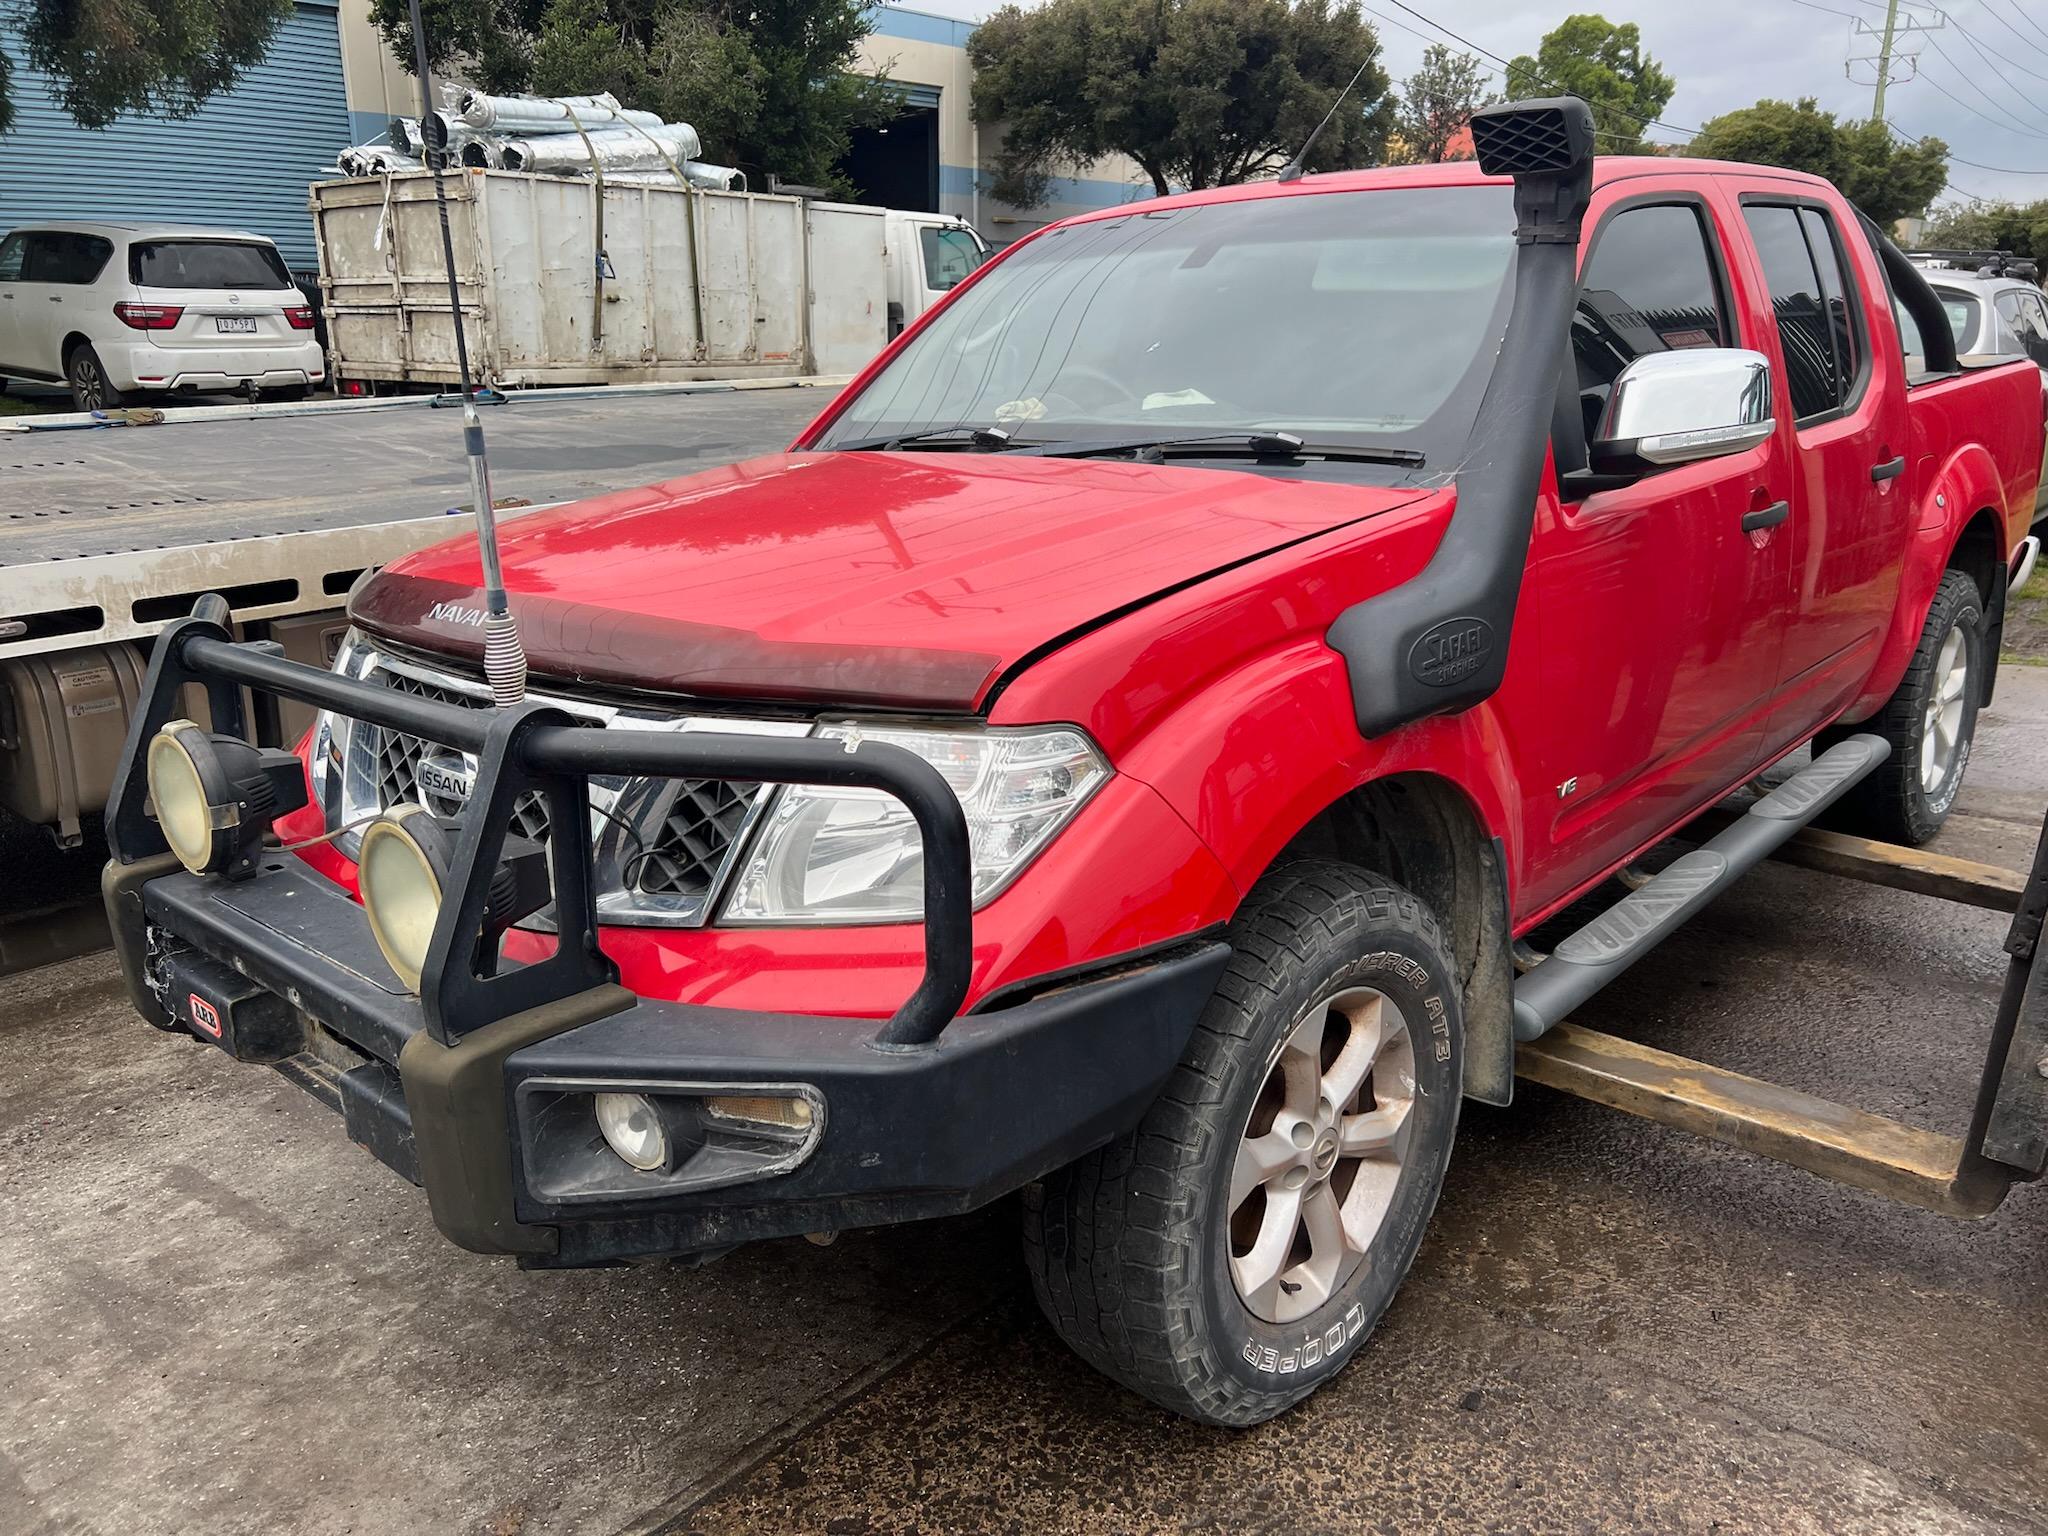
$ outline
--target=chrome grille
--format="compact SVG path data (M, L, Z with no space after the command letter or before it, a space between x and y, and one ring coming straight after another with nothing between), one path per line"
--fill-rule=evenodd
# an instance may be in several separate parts
M593 778L591 831L600 915L604 920L665 926L697 926L707 920L738 860L741 844L774 787L748 782ZM343 720L333 722L335 772L327 804L328 825L353 827L396 804L417 803L439 816L458 817L464 812L476 769L475 757L403 732ZM358 642L337 661L337 667L358 678L432 701L479 709L492 707L482 680L447 672ZM537 692L531 696L598 726L670 731L792 736L809 734L807 722L677 716ZM531 792L514 802L511 831L544 844L549 832L548 805ZM355 857L361 834L352 829L338 841L343 853Z

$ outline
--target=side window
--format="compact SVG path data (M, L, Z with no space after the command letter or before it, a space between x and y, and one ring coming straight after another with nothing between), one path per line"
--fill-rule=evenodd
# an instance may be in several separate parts
M969 276L981 260L979 247L966 231L955 228L923 227L920 235L927 287L939 291L948 291Z
M0 282L16 282L24 279L28 236L24 231L8 235L0 244Z
M1830 219L1816 210L1774 205L1747 205L1744 214L1763 264L1784 355L1787 380L1796 418L1802 421L1840 411L1853 396L1859 374L1860 336L1853 293L1847 290Z
M111 243L102 238L73 232L54 231L31 234L25 263L28 280L59 284L88 284L96 280L112 253Z
M2021 350L2038 364L2048 365L2048 314L2044 314L2041 300L2035 295L2014 290L2009 290L1996 296L1994 304Z
M1614 381L1629 362L1650 352L1734 345L1700 211L1691 204L1653 204L1622 209L1599 227L1582 275L1572 334L1584 428L1590 437Z

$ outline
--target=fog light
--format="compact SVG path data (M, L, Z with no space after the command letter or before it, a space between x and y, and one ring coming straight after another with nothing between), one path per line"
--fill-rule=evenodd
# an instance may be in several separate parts
M216 873L235 880L253 873L264 835L275 818L305 805L307 793L303 767L293 753L256 747L231 734L205 732L195 722L180 719L167 722L150 741L144 765L150 798L167 844L185 866L195 874Z
M672 1146L671 1139L660 1110L651 1099L642 1094L610 1092L595 1095L595 1113L599 1128L607 1144L616 1155L636 1169L653 1171L668 1167Z
M422 806L409 804L396 807L369 824L364 832L359 855L358 885L376 942L389 965L411 991L418 991L452 865L453 841L450 831Z

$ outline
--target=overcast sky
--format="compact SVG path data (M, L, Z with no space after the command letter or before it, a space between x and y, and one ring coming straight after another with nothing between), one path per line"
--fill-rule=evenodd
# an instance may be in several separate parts
M1952 150L1950 202L1959 194L2027 201L2048 197L2048 0L1960 0L1952 6L1901 4L1901 19L1947 20L1937 32L1901 36L1897 52L1918 55L1917 65L1895 57L1886 115L1905 134L1942 137ZM1864 61L1845 74L1844 61L1877 53L1876 37L1852 36L1853 18L1882 27L1881 0L1631 0L1601 10L1610 20L1637 22L1648 50L1679 83L1663 120L1684 130L1763 97L1817 96L1822 106L1844 116L1869 115L1875 66ZM1397 81L1414 69L1427 40L1459 45L1429 23L1435 22L1468 40L1487 65L1484 50L1505 58L1532 51L1541 35L1569 12L1563 6L1510 0L1412 0L1414 13L1387 0L1365 0ZM910 7L975 20L997 8L979 0L908 0ZM1653 129L1655 138L1674 141L1686 135Z

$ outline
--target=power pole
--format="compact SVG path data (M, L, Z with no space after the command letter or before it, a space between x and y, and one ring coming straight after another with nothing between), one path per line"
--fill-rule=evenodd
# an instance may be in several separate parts
M1850 57L1845 63L1845 73L1854 80L1854 66L1860 63L1872 63L1875 72L1872 120L1883 122L1887 85L1892 83L1895 58L1903 64L1917 68L1917 53L1898 53L1898 44L1915 33L1939 30L1946 24L1946 14L1936 11L1926 18L1909 14L1902 19L1899 14L1900 0L1886 0L1885 15L1881 29L1857 19L1852 24L1852 37L1870 37L1878 40L1878 51L1874 57L1869 55ZM1901 83L1914 77L1909 74L1902 77Z
M1885 117L1884 105L1894 43L1898 4L1898 0L1888 0L1877 63L1872 118L1882 124Z

